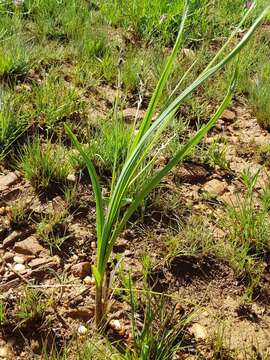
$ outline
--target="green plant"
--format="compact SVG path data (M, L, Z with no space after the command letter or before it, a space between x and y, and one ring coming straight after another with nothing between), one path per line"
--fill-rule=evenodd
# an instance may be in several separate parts
M126 210L122 212L122 205L128 190L140 170L139 176L143 176L144 172L153 161L149 159L142 171L140 167L149 156L154 145L158 142L163 131L175 114L181 103L196 89L233 59L247 43L261 21L270 9L266 8L256 20L241 40L227 56L223 55L224 50L237 32L237 29L214 58L202 72L195 81L162 110L156 120L151 124L153 116L166 83L172 70L174 61L182 42L182 35L187 14L187 9L183 15L179 33L174 47L151 99L145 116L131 145L125 162L118 178L113 177L109 201L105 212L101 186L96 171L91 160L70 129L66 127L68 134L87 165L96 199L97 252L96 265L92 268L96 283L96 325L100 327L103 320L108 293L104 292L104 283L107 266L113 247L119 235L132 215L137 209L141 203L169 172L175 166L197 145L204 136L215 124L228 104L230 103L235 83L235 76L224 100L212 118L182 147L174 155L165 167L155 173L152 178L146 181L141 190L137 192ZM222 53L223 58L217 62Z
M66 210L60 211L46 215L44 217L38 225L37 228L37 233L44 243L50 246L51 252L53 247L60 249L61 245L71 236L67 234L67 227L65 221L67 214Z
M167 235L165 240L166 246L166 254L163 254L166 262L170 262L170 260L178 256L188 256L207 255L209 252L214 250L214 244L213 235L209 230L209 222L205 218L194 215L191 215L186 224L183 224L177 235L172 234Z
M0 325L3 325L4 324L6 320L5 307L5 306L2 302L1 300L0 305Z
M53 129L57 122L71 118L75 113L80 111L81 109L78 93L75 88L69 85L52 71L45 80L45 81L40 84L33 86L31 94L31 101L33 104L32 114L37 118L40 125L46 128Z
M11 41L5 42L0 47L0 78L7 80L15 80L24 76L25 76L30 66L30 53L22 43L20 40L14 37Z
M255 189L258 179L259 171L253 173L249 169L242 171L242 181L246 187L246 192L242 198L238 197L233 203L227 204L225 213L222 220L223 228L227 231L226 242L221 246L217 246L221 256L227 259L235 271L237 275L243 279L245 283L245 293L242 299L250 301L253 297L254 291L260 285L265 269L265 261L270 248L268 239L270 234L270 219L268 211L269 203L269 195L267 187L259 195Z
M125 160L131 137L130 130L121 119L112 120L105 119L100 122L100 126L92 133L89 144L84 145L84 151L87 155L96 165L99 169L100 173L109 172L113 172L115 162L120 166ZM73 163L81 169L85 168L87 164L84 157L80 153L71 156Z
M225 143L220 141L214 140L211 144L207 145L203 148L202 153L203 161L213 167L218 165L221 169L228 170L230 169L230 165L228 160L226 158L227 147Z
M9 153L14 143L22 134L26 130L29 125L25 122L21 116L20 111L17 111L15 101L12 100L15 94L9 94L0 92L0 161L3 161L4 159Z
M42 294L40 291L32 288L25 288L25 290L23 293L22 297L20 298L18 314L19 321L18 326L22 325L22 324L35 319L44 317L47 306L46 301L43 299Z
M146 303L143 309L143 319L140 319L138 312L139 309L134 290L130 287L131 318L133 339L135 348L126 350L126 354L121 358L124 360L146 360L150 359L163 360L173 359L180 350L184 347L183 343L184 333L185 329L191 320L193 315L180 316L175 308L170 312L167 311L168 302L161 296L156 298L151 293L146 293Z
M270 111L269 94L270 88L268 80L270 75L270 63L265 63L260 66L260 70L257 75L252 81L250 91L250 95L251 105L253 109L259 124L265 129L270 130L270 120L269 122Z
M16 202L12 203L12 204L9 209L8 214L9 223L13 228L20 227L26 224L29 219L31 215L31 213L29 210L29 204L25 203L25 202L26 201L21 198L19 198Z
M18 166L27 180L31 181L31 182L36 189L45 189L51 186L60 186L64 184L71 168L71 166L66 153L63 148L59 145L52 144L51 142L43 143L37 136L32 143L30 141L22 147L18 161Z

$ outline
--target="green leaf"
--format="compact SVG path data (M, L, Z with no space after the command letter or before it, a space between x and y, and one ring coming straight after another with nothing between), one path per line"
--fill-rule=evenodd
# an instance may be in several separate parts
M97 174L94 166L91 160L87 154L86 154L78 140L71 130L68 125L65 125L65 127L66 131L72 142L83 158L86 164L91 180L96 201L96 220L97 233L98 243L98 252L101 245L100 241L102 234L103 227L104 221L104 215L102 201L102 193L101 188Z

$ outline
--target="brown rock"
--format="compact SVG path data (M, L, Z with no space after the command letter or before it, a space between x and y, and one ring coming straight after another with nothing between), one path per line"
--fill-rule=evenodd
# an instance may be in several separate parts
M32 268L34 269L46 264L50 263L51 262L59 262L59 260L55 257L51 257L47 258L37 258L30 261L28 265Z
M3 240L3 248L7 248L13 246L18 239L20 239L23 233L20 231L13 231L12 233Z
M21 254L30 255L37 255L41 252L46 250L40 245L38 241L34 236L31 236L26 239L15 244L14 249L17 253Z
M193 335L196 341L203 341L207 339L208 335L206 327L198 323L194 323L189 329L190 334Z
M204 185L203 190L207 192L212 196L216 196L221 195L226 191L226 185L225 183L221 181L216 179L213 179L209 181Z
M224 120L231 121L235 120L236 116L235 112L234 112L230 110L225 110L222 115L221 118Z
M19 174L16 172L11 172L6 175L4 175L0 176L0 190L4 190L8 188L10 186L17 182L19 178Z
M82 278L87 277L85 276L90 275L91 271L91 263L89 262L84 262L76 264L71 267L71 272L74 276Z
M17 278L14 279L9 281L1 285L0 286L0 292L2 293L9 290L9 289L16 288L20 283L21 279Z
M3 260L8 263L13 261L14 254L10 252L6 252L3 257Z
M85 321L89 321L94 315L94 308L92 307L81 307L83 308L79 308L70 310L66 313L67 316L71 318L80 320Z

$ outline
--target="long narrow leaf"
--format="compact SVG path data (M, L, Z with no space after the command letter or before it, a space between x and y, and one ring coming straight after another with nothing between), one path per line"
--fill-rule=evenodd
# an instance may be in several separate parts
M87 154L86 154L78 140L69 127L69 126L65 125L65 127L66 131L72 142L83 158L85 162L91 179L93 190L95 195L96 203L96 220L97 218L96 224L97 228L98 248L98 253L100 250L101 243L100 241L102 233L102 231L104 223L104 217L102 197L101 187L99 181L95 168L92 162Z
M173 113L177 110L180 104L194 91L207 80L221 69L237 55L246 44L257 28L262 20L268 12L270 7L267 7L256 20L236 47L221 61L216 65L201 75L188 87L161 113L157 119L143 136L123 168L115 187L109 204L108 214L105 222L103 236L104 242L108 241L111 233L117 211L127 188L136 168L138 168L138 159L142 160L141 155L142 152L149 140L152 136L168 118Z
M148 129L150 125L153 116L159 100L162 94L167 81L172 71L174 62L178 53L180 47L182 43L183 33L185 23L187 18L188 10L187 4L185 2L185 6L180 27L176 41L173 49L168 59L165 67L152 96L145 116L142 122L138 132L131 146L130 153L132 153L142 137Z
M117 226L111 239L106 256L108 258L115 241L123 229L129 219L136 210L141 203L150 192L159 184L163 177L167 175L172 168L185 158L188 154L201 140L210 129L214 126L216 122L220 117L230 102L232 98L235 82L233 82L229 89L228 93L220 106L214 115L205 126L202 127L190 140L183 148L179 150L175 156L171 159L167 165L154 176L150 182L145 185L145 186L135 198L130 206L124 215L121 221Z

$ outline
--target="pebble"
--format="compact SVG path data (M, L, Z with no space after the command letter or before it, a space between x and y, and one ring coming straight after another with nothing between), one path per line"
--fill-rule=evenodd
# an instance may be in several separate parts
M82 262L77 264L76 264L71 267L71 272L74 276L82 278L84 278L90 274L91 270L91 263L89 262Z
M13 260L14 260L15 263L20 264L24 264L25 260L25 258L20 256L14 256Z
M109 322L110 327L116 331L120 331L122 328L121 322L117 319L114 319Z
M90 276L86 276L83 280L83 282L87 285L93 285L95 284L95 280L94 278Z
M18 272L21 272L25 270L26 268L23 264L17 263L19 264L14 265L13 269Z
M206 327L198 323L194 323L189 329L190 335L191 333L194 337L196 341L202 341L207 339L208 335Z
M76 182L76 176L74 174L70 174L67 176L67 180L71 182Z
M6 347L0 347L0 358L7 358L9 354L8 348Z
M79 335L83 335L87 334L88 330L87 329L84 325L80 325L78 328L78 333Z

